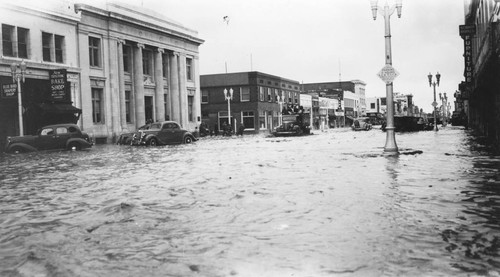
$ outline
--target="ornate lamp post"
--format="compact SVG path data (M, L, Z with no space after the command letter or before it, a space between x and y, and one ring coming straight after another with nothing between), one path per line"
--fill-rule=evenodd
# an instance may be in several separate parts
M436 114L437 113L436 108L438 104L436 101L436 85L439 86L440 79L441 75L440 76L439 72L435 75L436 79L436 82L433 82L433 76L430 72L428 76L429 84L431 86L433 86L433 93L434 101L432 104L434 108L434 130L437 131L438 131L437 125Z
M229 93L227 89L224 89L224 94L228 104L228 120L229 128L230 128L232 123L231 120L230 104L230 100L232 100L233 96L233 90L234 89L230 88Z
M279 104L279 119L278 126L281 126L282 124L282 115L283 103L284 103L283 99L284 99L283 95L277 95L277 100Z
M22 94L21 79L24 84L25 80L25 75L27 67L27 66L23 59L20 65L15 63L11 64L11 70L13 81L13 82L17 82L18 96L18 107L19 125L19 129L20 137L24 135L23 117L22 110L23 112L22 101ZM20 70L18 73L18 66Z
M378 75L386 82L387 115L386 113L387 120L386 131L386 143L384 148L384 152L398 154L398 149L395 138L394 123L394 114L393 91L393 80L398 74L392 66L391 42L390 23L390 17L396 9L399 19L401 16L402 4L402 0L396 0L396 4L390 7L387 2L384 7L379 8L377 4L379 0L371 0L371 7L374 20L376 20L377 14L377 10L379 11L380 15L384 17L385 25L385 59L386 65Z

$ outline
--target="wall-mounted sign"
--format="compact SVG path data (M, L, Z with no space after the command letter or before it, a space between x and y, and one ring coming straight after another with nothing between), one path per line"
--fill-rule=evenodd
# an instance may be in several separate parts
M1 97L4 98L13 98L17 97L17 84L15 83L11 84L2 84L1 93Z
M471 84L473 81L473 73L472 50L472 41L473 37L476 33L476 25L459 25L459 35L463 38L464 42L464 75L466 84Z
M67 91L68 91L67 73L66 69L59 69L57 70L49 70L49 75L50 87L49 91L50 95L49 96L50 100L55 101L68 101L69 99Z

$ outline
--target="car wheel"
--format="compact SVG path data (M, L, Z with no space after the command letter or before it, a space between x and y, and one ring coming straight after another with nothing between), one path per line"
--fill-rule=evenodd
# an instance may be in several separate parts
M19 146L16 146L12 147L9 151L10 153L14 153L16 154L25 152L25 149Z
M78 151L81 150L81 145L79 143L75 142L72 142L68 144L68 150L74 150Z
M193 138L189 136L186 136L184 139L184 143L188 144L193 142Z
M158 144L158 142L156 138L152 138L148 141L147 145L152 146L157 146Z

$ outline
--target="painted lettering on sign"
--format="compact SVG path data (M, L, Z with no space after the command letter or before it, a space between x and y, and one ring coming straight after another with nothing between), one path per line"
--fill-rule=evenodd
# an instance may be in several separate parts
M14 84L3 84L2 87L2 92L1 94L2 98L15 98L17 95L17 84L13 83Z
M472 50L472 35L465 35L464 37L463 35L464 43L464 72L465 82L469 84L473 82L473 71Z
M50 97L49 95L50 100L54 101L67 101L68 99L67 86L68 88L67 77L67 73L66 69L60 69L58 70L50 70L49 72L50 86Z

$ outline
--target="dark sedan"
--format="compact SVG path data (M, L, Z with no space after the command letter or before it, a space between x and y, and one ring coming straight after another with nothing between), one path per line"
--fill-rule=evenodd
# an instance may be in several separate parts
M69 124L63 124L49 125L39 129L36 135L17 136L13 137L7 137L7 141L5 151L11 153L28 152L42 150L64 149L71 150L79 150L91 147L93 143L88 134L81 131L79 127L75 124L67 123Z
M197 140L194 135L190 132L186 130L181 128L179 124L173 121L167 121L161 122L151 123L148 129L140 130L133 135L131 143L133 145L149 145L147 146L166 145L187 143L191 143Z

